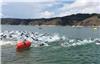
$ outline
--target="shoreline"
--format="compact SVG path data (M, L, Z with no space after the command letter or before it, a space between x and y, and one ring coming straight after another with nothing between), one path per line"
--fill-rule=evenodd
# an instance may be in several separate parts
M57 26L61 26L65 27L62 25L14 25L17 26L29 26L42 27L53 27ZM100 26L86 26L76 25L78 26L72 25L74 26L69 25L65 25L65 26L76 27L91 27L96 28L100 27ZM9 24L0 24L0 26L5 25L11 25ZM12 26L13 26L13 25L12 24Z

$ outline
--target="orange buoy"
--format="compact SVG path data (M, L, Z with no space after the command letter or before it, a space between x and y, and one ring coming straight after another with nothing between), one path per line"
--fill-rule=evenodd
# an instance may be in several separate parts
M31 42L27 40L25 42L25 47L28 48L31 46Z
M25 41L18 41L16 47L17 50L21 50L20 49L22 50L30 47L31 46L31 42L27 40Z

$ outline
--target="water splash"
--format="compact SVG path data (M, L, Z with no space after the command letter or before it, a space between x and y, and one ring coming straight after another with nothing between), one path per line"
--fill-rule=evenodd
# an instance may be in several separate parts
M56 33L53 34L45 33L32 32L22 31L14 31L16 32L12 31L5 31L1 33L0 34L0 38L1 40L0 45L3 45L15 43L11 41L16 41L17 44L17 41L22 40L26 40L24 39L31 41L32 42L32 46L36 47L43 46L49 46L48 43L53 42L59 41L60 40L64 40L65 39L64 35L63 37Z
M62 48L63 47L67 47L76 46L89 44L93 43L99 45L100 45L100 38L97 38L93 39L85 39L81 40L73 39L69 39L63 43L61 43Z
M32 42L32 47L48 46L52 45L54 42L56 42L60 43L60 46L65 47L76 46L83 45L87 44L94 43L97 45L99 45L100 43L100 38L90 39L92 38L88 39L73 39L67 38L64 36L60 36L60 34L56 33L52 34L46 33L30 32L24 31L5 31L1 33L0 32L0 36L1 42L0 40L0 45L8 45L6 44L12 45L16 45L17 41L26 39ZM50 44L51 42L52 44Z

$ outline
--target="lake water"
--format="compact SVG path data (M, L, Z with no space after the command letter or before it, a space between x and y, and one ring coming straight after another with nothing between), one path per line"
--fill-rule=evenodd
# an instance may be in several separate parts
M97 45L96 42L92 42L90 43L86 42L86 40L100 38L100 27L96 28L98 29L94 29L91 27L78 27L62 26L55 26L51 27L45 26L37 27L39 26L27 26L17 25L19 26L11 25L2 25L1 28L2 28L2 32L6 30L11 31L25 31L34 32L45 33L49 33L54 34L52 33L57 33L61 36L65 36L68 39L79 39L83 41L77 45L74 46L73 44L78 43L76 42L72 43L72 47L71 45L69 46L61 46L62 42L59 41L59 44L58 41L56 42L51 43L50 46L36 47L32 47L28 50L23 51L19 52L16 51L15 45L5 45L1 46L1 60L2 64L100 64L100 45ZM0 42L1 43L5 43L5 41L1 41L3 42ZM66 43L66 40L65 41ZM70 45L70 42L69 43ZM83 44L84 43L86 44Z

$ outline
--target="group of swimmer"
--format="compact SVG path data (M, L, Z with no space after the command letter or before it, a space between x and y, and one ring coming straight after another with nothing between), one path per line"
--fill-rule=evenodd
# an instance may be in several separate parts
M64 37L59 36L59 34L53 33L55 34L45 33L32 32L24 31L2 31L0 34L0 40L16 40L14 41L24 40L22 41L29 40L31 42L32 42L33 45L37 47L38 46L48 46L49 41L50 42L53 42L63 40L63 42L61 42L61 45L71 45L69 44L74 45L80 45L82 42L82 44L86 43L90 43L94 42L98 44L99 46L100 42L100 38L90 39L85 39L81 40L77 39L68 39L63 36Z
M46 43L51 42L57 41L61 39L61 40L66 39L64 37L60 37L59 34L55 34L45 33L31 32L25 31L2 31L0 34L0 39L3 40L13 40L17 41L21 40L25 41L23 40L28 40L32 42L32 44L36 45L37 47L37 45L42 46L44 45L47 46L49 45Z

